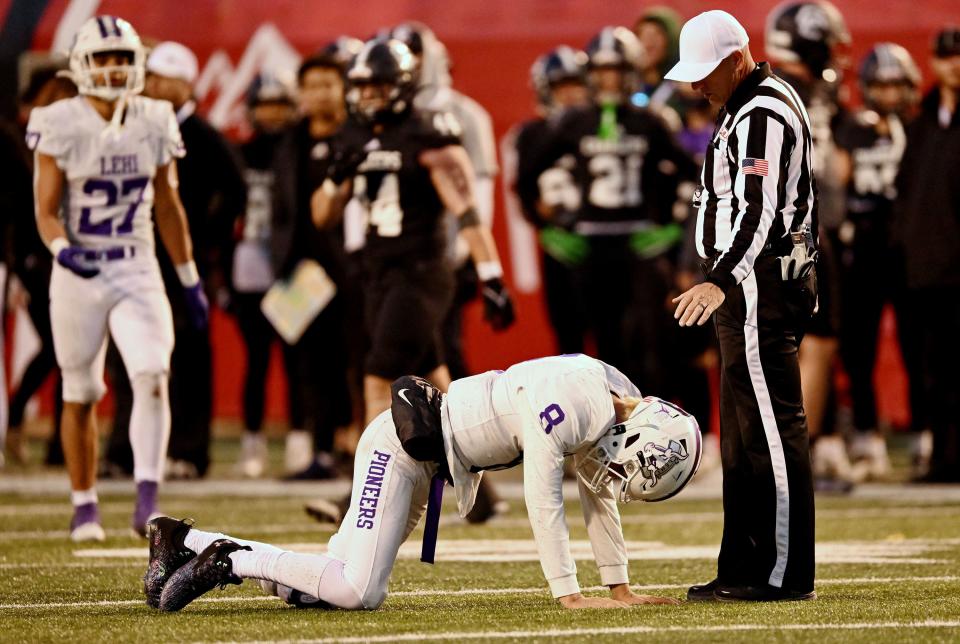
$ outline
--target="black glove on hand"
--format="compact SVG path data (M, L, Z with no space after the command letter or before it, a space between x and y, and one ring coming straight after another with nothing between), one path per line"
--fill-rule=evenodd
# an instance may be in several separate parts
M358 168L367 156L367 152L361 147L350 146L346 146L338 149L335 153L327 174L328 178L332 180L335 185L340 186L346 180L354 177Z
M484 304L484 317L495 331L501 331L512 325L515 320L514 307L508 291L500 278L493 278L482 283L482 293Z

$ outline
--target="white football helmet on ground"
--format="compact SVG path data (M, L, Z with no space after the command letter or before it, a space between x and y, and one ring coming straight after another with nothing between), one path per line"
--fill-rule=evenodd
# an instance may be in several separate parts
M115 101L127 94L139 94L144 88L146 52L137 33L130 23L114 16L104 15L91 18L82 25L76 34L69 56L70 74L80 94L93 96L109 101ZM125 65L99 66L95 63L94 55L108 52L130 52L130 63ZM124 86L114 86L110 81L110 75L119 72L124 73L126 80Z
M702 439L697 421L677 406L656 397L649 396L642 399L625 422L613 425L586 454L578 457L577 474L586 486L596 493L613 482L617 487L616 495L619 501L625 503L640 500L651 502L665 500L677 494L692 479L698 468L702 453Z

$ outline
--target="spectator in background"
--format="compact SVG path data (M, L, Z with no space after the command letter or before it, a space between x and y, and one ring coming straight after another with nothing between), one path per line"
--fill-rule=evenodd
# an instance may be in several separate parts
M907 288L912 310L918 317L916 327L921 336L922 372L926 378L925 399L932 402L927 412L933 435L933 447L929 473L922 479L931 482L960 482L960 336L960 180L960 29L948 27L935 38L931 66L938 83L922 101L920 114L907 130L907 143L897 179L897 199L894 206L894 234L902 245L905 259Z
M53 370L58 374L55 387L54 430L48 444L46 461L48 465L60 465L64 463L59 427L62 404L61 386L54 352L49 309L49 285L53 258L40 238L36 226L31 186L33 157L24 144L25 127L33 108L42 107L77 94L76 86L70 80L56 76L57 67L43 67L34 71L20 100L18 123L3 127L2 175L6 178L0 200L8 209L11 231L9 249L11 273L19 279L22 290L17 297L24 303L39 338L40 348L23 373L18 387L10 399L9 417L8 452L13 462L23 463L26 457L26 447L22 427L26 405Z
M921 78L919 70L907 50L893 43L880 43L873 47L860 65L859 82L865 106L842 121L835 134L841 181L846 187L847 197L846 216L838 231L842 290L840 352L850 382L853 428L864 436L859 440L870 442L885 441L879 430L873 379L881 317L887 302L895 307L900 341L908 371L913 425L918 432L925 427L924 406L920 397L923 377L914 345L918 336L912 314L905 297L902 259L890 230L896 177L907 142L905 128L916 106ZM851 468L842 435L823 435L815 444L813 453L815 485L822 488L884 475L883 461L865 460Z
M275 279L288 280L300 262L307 260L319 263L338 286L344 282L345 268L342 233L317 230L311 220L310 197L325 179L333 155L332 141L346 119L342 62L333 54L319 54L302 61L297 75L299 105L302 118L285 132L277 146L273 170L275 181L271 234L271 257ZM347 353L343 297L338 293L320 313L293 346L283 344L288 384L290 427L286 442L285 464L293 479L329 479L337 476L332 455L335 428L349 424L351 408L346 378Z
M198 74L197 58L191 50L176 42L163 42L155 47L148 58L145 96L172 102L188 154L178 162L180 183L179 192L187 214L197 267L210 298L224 286L225 258L219 253L231 237L233 222L245 211L246 187L237 157L223 136L196 113L196 105L192 93L192 85ZM209 328L199 330L192 326L179 293L182 288L172 264L164 252L158 255L170 297L174 318L176 342L172 357L170 387L173 421L169 449L171 478L191 478L204 475L209 465L210 428L212 420L212 355Z
M247 184L247 209L244 217L238 220L236 228L239 239L234 249L232 263L230 309L236 317L247 352L247 359L243 393L243 415L245 431L237 470L245 476L258 479L265 471L267 455L266 440L261 431L264 413L266 375L270 359L270 350L277 336L273 328L260 309L261 300L275 280L270 258L272 208L276 179L273 167L275 152L285 130L295 116L296 110L292 88L276 77L261 74L248 89L247 106L254 133L251 139L240 148L245 164L244 174Z
M679 59L679 36L683 21L680 15L673 9L663 6L655 6L644 11L634 24L634 30L644 50L643 64L640 70L638 91L633 94L631 100L637 107L648 107L661 114L672 131L678 131L687 106L695 99L678 91L678 85L672 81L663 79L666 73Z

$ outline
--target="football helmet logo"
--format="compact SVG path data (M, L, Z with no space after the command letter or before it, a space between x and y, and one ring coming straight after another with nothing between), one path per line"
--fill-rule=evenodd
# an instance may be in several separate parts
M144 88L146 52L136 31L128 21L110 15L92 17L82 25L75 36L69 57L70 74L80 94L93 96L112 102L127 94L139 94ZM129 63L122 65L100 66L95 59L96 55L108 52L121 52L128 55ZM123 86L114 85L110 79L119 73L126 75Z
M657 397L650 396L642 399L625 422L614 424L586 454L577 456L577 474L581 481L595 493L613 483L618 501L625 503L640 500L651 502L668 499L680 492L693 477L698 469L702 453L702 444L699 427L695 419L681 409Z

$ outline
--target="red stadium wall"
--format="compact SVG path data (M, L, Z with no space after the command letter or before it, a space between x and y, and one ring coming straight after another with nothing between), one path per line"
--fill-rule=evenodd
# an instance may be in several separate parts
M446 44L452 56L456 86L491 111L498 138L513 124L532 115L532 97L528 87L528 69L536 56L560 42L581 46L605 24L630 24L648 3L578 0L462 0L456 3L421 0L368 0L355 3L281 0L266 3L255 0L196 0L191 3L102 0L97 11L127 17L146 39L181 41L197 53L203 65L215 49L224 49L236 65L247 48L252 35L263 23L273 23L289 43L303 55L343 33L364 37L382 26L413 18L429 24ZM950 22L960 22L960 8L955 0L894 1L849 0L836 3L844 14L853 37L853 59L858 60L873 43L885 40L897 41L912 51L929 81L927 54L931 35ZM519 323L507 333L495 334L482 323L478 306L470 307L465 327L467 355L471 368L479 371L554 352L554 343L539 294L518 294ZM244 353L234 322L223 314L214 316L216 411L217 416L239 416ZM714 7L728 10L741 20L751 35L755 56L762 59L763 20L775 2L734 3L680 0L667 3L686 17ZM905 420L904 380L888 323L881 359L883 378L883 416L901 425ZM34 49L50 48L57 28L71 3L66 0L52 0L35 34ZM275 367L270 379L269 416L283 418L283 381ZM500 207L494 231L509 269L508 236ZM0 0L0 12L5 13L10 3Z

